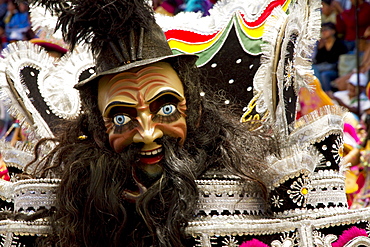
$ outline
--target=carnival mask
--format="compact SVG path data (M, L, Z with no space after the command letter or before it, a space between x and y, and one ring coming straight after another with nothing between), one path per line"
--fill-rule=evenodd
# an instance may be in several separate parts
M98 98L99 108L102 114L109 138L110 145L116 152L120 153L128 146L133 143L142 143L142 147L140 153L140 162L136 165L150 175L155 175L162 172L162 168L159 164L163 157L163 152L162 145L155 141L165 135L179 139L181 145L186 137L186 123L185 118L186 104L183 86L177 74L169 64L164 62L158 62L147 66L134 69L124 72L116 74L103 76L99 81Z

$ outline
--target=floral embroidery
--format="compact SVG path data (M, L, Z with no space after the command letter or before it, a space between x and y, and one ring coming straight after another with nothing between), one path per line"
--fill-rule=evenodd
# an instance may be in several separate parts
M342 145L343 147L343 142L342 138L337 138L333 144L332 145L332 149L331 153L333 154L333 157L337 164L341 161L341 157L340 152Z
M287 192L289 195L289 199L290 197L293 201L295 203L299 206L306 206L307 198L307 196L310 190L310 187L309 182L307 177L302 177L304 178L298 178L296 182L295 180L291 186L290 185L291 190L288 190Z
M283 233L283 236L280 237L281 241L277 240L274 240L271 244L272 247L291 247L296 246L297 237L295 233L294 234L293 232L291 237L289 233Z
M272 195L274 196L271 198L273 206L279 208L283 205L283 199L280 199L279 196Z
M286 66L285 67L285 71L286 71L284 75L285 87L286 88L290 87L292 84L294 76L294 66L292 61L290 60L288 60L288 62Z
M238 242L233 236L229 236L229 238L225 237L225 240L222 241L223 245L224 243L223 247L237 247L239 246Z

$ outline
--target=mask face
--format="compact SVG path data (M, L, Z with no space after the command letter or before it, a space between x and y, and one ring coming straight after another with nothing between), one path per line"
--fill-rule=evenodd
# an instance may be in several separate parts
M98 104L104 120L111 147L118 153L122 152L126 147L133 143L142 143L142 147L140 153L140 161L138 166L150 175L154 175L162 171L161 167L159 164L163 157L163 153L162 146L156 142L160 138L165 135L177 138L181 144L185 141L187 131L185 118L186 104L183 86L177 74L169 64L164 62L158 62L145 67L136 68L136 69L112 75L103 76L99 81L98 96Z

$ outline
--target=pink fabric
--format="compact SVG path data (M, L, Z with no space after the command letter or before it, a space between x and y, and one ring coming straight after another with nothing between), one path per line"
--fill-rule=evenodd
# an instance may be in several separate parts
M345 230L336 242L332 243L332 247L342 247L346 244L353 239L357 237L362 236L368 237L366 230L357 228L358 227L352 227L351 229Z
M344 123L344 132L346 132L350 134L359 145L360 141L360 140L357 134L357 132L355 128L351 125L347 123Z
M269 247L269 246L262 242L256 239L252 239L252 240L245 242L240 245L240 247Z
M163 2L161 5L161 7L167 11L168 12L173 14L175 11L175 7L166 2Z

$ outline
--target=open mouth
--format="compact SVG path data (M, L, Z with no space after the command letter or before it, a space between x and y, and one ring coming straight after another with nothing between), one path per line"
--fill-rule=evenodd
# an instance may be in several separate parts
M140 152L141 158L140 156L140 161L141 163L150 165L155 164L159 162L163 159L163 148L161 147L153 150L143 151Z

